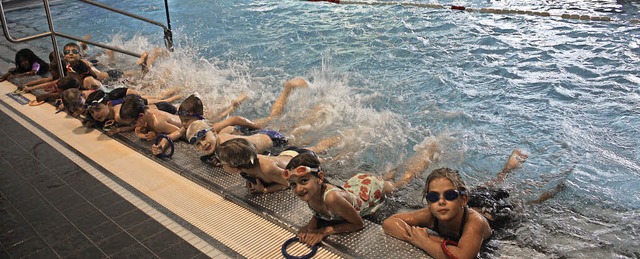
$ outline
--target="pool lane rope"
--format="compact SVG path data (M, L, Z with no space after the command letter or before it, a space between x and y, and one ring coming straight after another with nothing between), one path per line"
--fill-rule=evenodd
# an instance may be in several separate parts
M472 8L454 5L448 6L437 4L422 3L402 2L367 2L359 1L337 0L305 0L311 2L328 2L338 4L348 4L371 5L393 5L410 6L440 9L447 9L482 13L505 14L512 14L529 15L547 17L554 16L565 19L599 21L612 21L611 17L603 16L596 16L572 14L553 15L549 12L537 11L529 11L510 9L482 8ZM634 24L640 23L640 19L635 18L628 21L629 23Z

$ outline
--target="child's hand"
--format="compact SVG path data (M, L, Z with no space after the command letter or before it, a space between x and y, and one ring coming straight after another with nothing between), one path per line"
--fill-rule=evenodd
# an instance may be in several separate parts
M326 235L323 230L318 229L320 230L311 230L307 231L304 235L299 235L300 242L304 243L305 244L310 247L311 247L321 242L322 240Z
M266 193L265 191L266 189L264 185L261 182L259 178L256 178L256 184L250 183L248 180L247 182L252 192L257 193Z
M157 134L153 131L150 131L145 134L146 141L147 140L152 140L156 139Z
M152 145L151 150L153 155L157 156L163 153L165 148L161 143L157 145L156 144Z
M409 234L411 237L409 240L411 243L419 247L421 247L417 244L423 244L429 241L430 237L426 228L424 228L416 226L412 226L409 230Z
M116 134L120 133L120 129L118 128L113 128L109 130L105 133L109 136L112 136Z

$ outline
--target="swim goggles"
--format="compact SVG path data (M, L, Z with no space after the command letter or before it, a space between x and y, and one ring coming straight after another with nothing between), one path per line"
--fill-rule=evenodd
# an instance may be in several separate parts
M100 103L104 100L104 97L100 98L101 99L91 101L91 103L87 104L84 105L85 109L90 108L94 108L98 107Z
M212 128L208 128L201 130L197 132L196 133L196 134L189 139L189 144L195 144L197 141L205 136L207 132L212 130Z
M453 201L457 199L460 195L466 195L466 191L461 191L455 190L451 189L453 190L448 190L443 193L445 200L449 201ZM426 194L425 197L426 200L431 203L437 202L440 200L441 194L437 192L433 191Z
M79 51L77 49L73 49L71 50L64 50L64 55L67 55L71 53L75 54L79 54Z
M316 168L312 168L307 166L298 166L297 168L284 170L282 174L285 179L287 179L295 175L300 177L305 175L309 173L317 173L321 171L320 167Z
M178 116L189 117L195 117L202 120L205 117L202 117L202 115L194 113L193 113L186 111L179 111L176 113Z

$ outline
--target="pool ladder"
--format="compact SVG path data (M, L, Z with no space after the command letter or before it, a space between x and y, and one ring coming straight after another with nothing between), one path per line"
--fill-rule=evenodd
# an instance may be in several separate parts
M54 50L58 50L57 36L77 41L96 46L125 54L136 57L140 57L142 55L130 51L96 42L70 35L54 31L51 13L50 11L49 0L43 0L43 3L49 28L49 31L34 35L16 39L11 36L7 25L4 8L1 0L0 3L0 19L2 23L2 28L6 39L12 43L18 43L25 42L45 37L50 36ZM169 14L168 5L168 0L164 0L167 20L167 26L159 22L134 14L118 9L90 0L78 0L80 1L92 5L139 20L161 27L164 31L164 39L165 45L169 51L173 51L173 41ZM58 63L59 72L62 76L64 68L61 63L59 51L54 51L54 55Z

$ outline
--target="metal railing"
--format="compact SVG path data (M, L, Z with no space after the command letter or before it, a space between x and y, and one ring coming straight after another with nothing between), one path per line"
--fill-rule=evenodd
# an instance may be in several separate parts
M136 53L116 47L84 39L55 31L49 5L49 0L43 0L43 3L49 28L49 31L34 35L16 39L10 35L2 2L0 0L0 19L2 24L2 28L6 39L12 43L18 43L25 42L45 37L50 36L54 50L58 50L57 36L85 43L136 57L140 57L141 54ZM169 51L173 51L173 42L172 33L170 25L168 5L167 0L164 1L167 18L167 26L159 22L121 10L96 2L88 0L79 0L82 2L114 12L155 25L160 26L164 31L164 39L165 45ZM59 51L54 51L54 56L57 61L60 75L64 75L60 57Z

